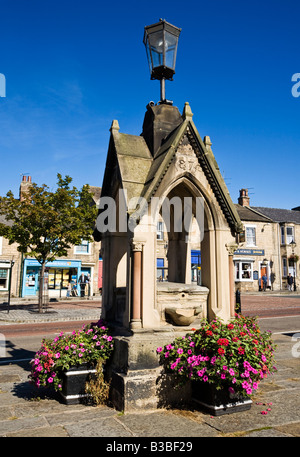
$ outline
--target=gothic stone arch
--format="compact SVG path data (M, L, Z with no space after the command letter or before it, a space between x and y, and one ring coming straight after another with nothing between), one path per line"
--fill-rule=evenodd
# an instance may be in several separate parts
M97 229L94 235L97 240L101 239L103 244L103 316L125 327L138 328L157 328L167 325L166 310L170 308L166 296L177 299L176 308L181 307L186 318L193 307L196 316L197 300L202 303L197 311L199 316L206 316L210 319L218 316L227 321L233 313L233 291L232 256L235 249L236 234L241 230L241 223L222 177L211 149L211 140L207 137L202 140L193 122L190 108L187 103L181 116L177 108L170 105L148 105L141 137L119 133L118 122L113 122L101 197L116 197L117 191L122 190L128 201L137 198L140 204L126 209L127 222L135 215L137 223L125 230L120 230L120 222L115 232L100 233ZM156 279L156 222L164 200L178 197L182 202L186 196L192 199L192 213L195 214L197 197L202 199L204 208L203 237L201 241L202 265L202 286L190 287L187 271L189 250L186 231L174 232L174 214L172 227L169 234L169 246L171 262L170 281L165 286L164 300L160 300L160 292ZM160 202L154 212L151 204L155 199ZM120 199L115 206L119 215ZM120 298L120 289L124 285L122 298ZM189 320L183 319L184 324Z

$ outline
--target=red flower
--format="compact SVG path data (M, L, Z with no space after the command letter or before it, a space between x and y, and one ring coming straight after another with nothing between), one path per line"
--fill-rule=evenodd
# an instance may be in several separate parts
M226 352L225 351L223 348L219 348L218 351L219 354L222 355Z
M244 348L240 347L238 349L239 354L244 354L245 352Z
M234 327L235 326L231 323L227 325L228 329L233 329Z
M228 339L224 338L220 338L217 342L217 344L221 345L222 346L228 346L229 342Z
M258 344L258 341L257 340L253 340L254 345L255 344Z
M213 335L213 332L211 330L207 330L209 331L206 331L206 335L209 336Z
M232 340L233 341L235 342L239 340L239 338L237 337L233 337Z

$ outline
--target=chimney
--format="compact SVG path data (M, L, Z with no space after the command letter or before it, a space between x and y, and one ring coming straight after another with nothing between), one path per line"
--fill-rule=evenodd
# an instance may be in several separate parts
M240 191L240 195L238 200L238 204L244 207L246 206L249 207L250 205L250 199L248 195L248 189L241 189Z
M32 185L31 180L31 176L29 176L23 175L22 178L19 191L19 197L20 201L24 201L25 197L25 195L28 191L29 187Z
M183 121L183 119L177 107L167 104L163 104L155 105L154 102L150 102L147 106L147 112L146 110L143 126L143 131L141 135L143 136L152 155L155 156L155 154L166 139Z

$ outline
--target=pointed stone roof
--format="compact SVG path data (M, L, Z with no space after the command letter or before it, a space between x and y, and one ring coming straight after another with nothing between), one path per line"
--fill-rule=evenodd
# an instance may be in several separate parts
M154 194L173 160L178 147L185 134L187 136L195 152L199 162L213 190L225 216L230 226L233 230L238 232L242 230L242 225L237 210L231 199L229 192L222 176L211 148L210 137L205 137L203 142L192 119L193 115L189 103L185 103L185 105L182 117L183 121L172 133L156 152L141 196L149 202L151 198Z
M157 189L173 160L178 147L185 134L194 150L203 171L232 230L238 232L242 230L242 225L236 208L232 201L212 151L210 139L206 137L202 140L192 119L193 115L190 106L186 103L181 117L176 107L168 107L156 108L159 113L164 109L172 114L175 124L175 128L168 124L164 119L157 125L153 125L153 131L146 126L144 135L138 136L120 133L118 121L113 121L111 128L111 134L101 196L110 196L115 197L117 191L120 187L126 190L128 199L135 197L144 197L148 203ZM148 105L148 113L146 113L144 125L147 117L153 116L154 108ZM158 133L159 142L155 140L155 133Z

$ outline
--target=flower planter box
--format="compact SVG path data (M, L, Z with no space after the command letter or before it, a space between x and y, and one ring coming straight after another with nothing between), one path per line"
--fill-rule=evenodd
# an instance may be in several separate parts
M88 380L90 375L96 373L96 368L93 368L85 364L76 367L72 367L63 374L62 390L59 392L61 396L64 403L68 405L72 405L77 404L84 402L89 396L85 391L85 385Z
M251 409L252 399L242 397L240 394L230 394L227 389L217 390L213 384L205 383L201 381L192 381L192 400L204 410L213 416L217 416L239 412Z

